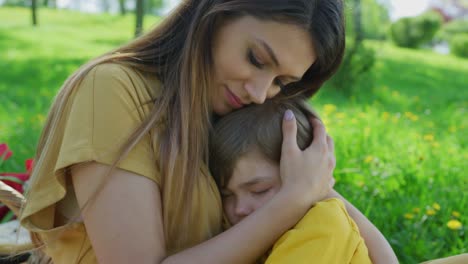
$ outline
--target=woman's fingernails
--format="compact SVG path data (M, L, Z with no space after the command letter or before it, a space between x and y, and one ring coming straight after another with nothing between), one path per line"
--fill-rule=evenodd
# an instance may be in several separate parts
M285 113L284 118L284 119L289 121L293 119L294 117L294 115L292 111L288 109Z

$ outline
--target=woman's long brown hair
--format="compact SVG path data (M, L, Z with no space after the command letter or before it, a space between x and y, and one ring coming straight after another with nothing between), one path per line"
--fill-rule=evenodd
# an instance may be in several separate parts
M185 0L155 28L139 38L115 50L92 60L83 66L67 79L55 99L50 111L38 145L35 159L36 163L33 173L34 180L50 154L48 147L55 134L57 125L64 120L63 111L73 90L78 87L82 79L96 65L109 62L125 64L138 70L156 75L160 81L161 93L153 102L152 112L121 148L121 154L112 167L113 169L145 135L150 134L153 139L153 148L159 159L154 161L161 170L162 180L161 188L167 249L187 247L188 235L193 220L190 204L197 177L211 177L201 173L199 168L208 162L208 138L211 127L211 108L209 101L213 68L211 53L213 36L225 20L249 15L262 19L295 24L310 32L318 58L306 73L302 80L287 87L293 94L301 93L310 96L335 72L342 60L344 49L344 24L342 0Z

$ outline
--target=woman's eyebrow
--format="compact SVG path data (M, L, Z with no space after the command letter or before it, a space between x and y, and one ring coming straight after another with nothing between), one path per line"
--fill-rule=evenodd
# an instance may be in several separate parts
M280 67L280 64L273 50L270 45L268 45L265 41L258 38L256 38L256 40L260 45L264 47L264 48L267 52L273 61L275 65L275 66ZM294 76L289 76L287 77L293 81L297 81L301 80L301 78Z

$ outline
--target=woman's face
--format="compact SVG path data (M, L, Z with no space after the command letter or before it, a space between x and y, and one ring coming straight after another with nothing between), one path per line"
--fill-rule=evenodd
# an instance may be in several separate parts
M279 166L273 162L267 159L256 151L251 151L238 159L232 175L226 187L221 190L223 202L223 208L231 224L235 225L245 217L264 205L268 201L278 192L281 186L280 171Z
M236 109L252 103L261 104L267 99L271 98L280 92L280 86L300 80L307 70L315 62L316 56L310 34L305 30L296 25L277 22L270 20L259 20L250 16L244 16L225 23L216 34L214 38L213 56L214 64L214 91L210 98L214 112L219 115L224 115Z

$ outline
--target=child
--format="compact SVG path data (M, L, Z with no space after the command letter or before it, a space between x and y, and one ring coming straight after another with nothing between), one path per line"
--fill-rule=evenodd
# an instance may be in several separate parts
M275 195L281 187L280 168L279 169L282 141L282 131L281 126L284 113L288 108L294 112L297 123L297 138L298 146L303 149L310 145L312 138L312 130L309 124L309 117L314 114L304 100L275 101L271 100L261 105L255 105L239 110L224 117L216 123L210 144L210 168L216 180L221 192L223 201L223 208L230 224L234 225L263 205ZM342 201L336 198L332 198L315 204L296 226L288 231L276 242L267 258L265 263L329 263L371 263L366 245L361 237L357 226L348 214Z

